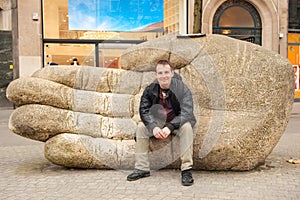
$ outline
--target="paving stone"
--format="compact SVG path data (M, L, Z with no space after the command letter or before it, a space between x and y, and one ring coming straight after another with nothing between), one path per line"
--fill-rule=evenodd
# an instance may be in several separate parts
M218 171L194 171L193 176L195 180L195 185L188 187L180 186L180 170L155 170L151 171L151 176L134 182L126 182L126 176L132 171L126 170L93 170L71 169L54 165L45 159L43 153L43 143L29 142L26 138L17 137L9 131L5 123L0 124L0 199L18 200L25 199L51 200L62 199L73 199L77 200L85 199L89 200L100 199L160 199L232 199L270 199L274 200L291 199L299 200L300 195L300 164L290 164L286 162L290 157L297 158L296 155L300 156L300 119L299 115L292 115L290 121L288 128L271 154L266 160L266 164L254 170L246 172ZM0 109L0 113L1 121L4 121L4 113L7 113L6 120L8 120L9 112ZM300 102L295 105L300 108Z

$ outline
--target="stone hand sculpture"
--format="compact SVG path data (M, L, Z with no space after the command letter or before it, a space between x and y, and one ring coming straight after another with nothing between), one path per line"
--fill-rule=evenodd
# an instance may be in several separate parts
M7 97L19 107L12 113L9 123L9 128L15 133L28 138L45 142L45 157L52 162L61 166L84 168L105 168L126 169L134 167L134 154L135 146L134 135L137 125L140 121L138 110L140 97L146 85L154 80L153 71L157 61L163 59L169 60L190 88L193 94L197 122L195 126L194 153L194 169L221 170L250 170L264 162L281 137L287 125L293 102L293 68L286 59L275 53L253 44L218 35L209 35L193 38L168 35L135 46L126 50L121 57L121 69L112 69L92 67L64 66L46 67L37 71L30 77L26 77L15 80L10 84L7 90ZM179 160L178 137L170 137L163 141L151 140L151 146L150 161L153 168L178 168L180 164Z

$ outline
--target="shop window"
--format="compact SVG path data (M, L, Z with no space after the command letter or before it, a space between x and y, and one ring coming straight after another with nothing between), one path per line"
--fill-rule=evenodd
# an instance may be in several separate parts
M300 31L300 1L298 0L289 0L289 29L293 29L290 31L296 31L298 29L299 33Z
M171 18L164 12L165 6L169 4L163 0L127 0L129 1L121 0L43 0L43 19L44 61L45 65L53 62L62 65L69 65L70 59L76 56L80 61L81 65L90 65L100 67L120 67L118 63L122 52L126 49L124 46L120 47L116 44L111 44L109 49L100 49L109 44L102 45L101 42L97 45L96 40L103 41L136 41L131 44L126 43L128 46L137 44L146 40L150 40L165 35L168 25L163 24L165 18ZM172 32L178 32L179 28L179 18L174 18L172 22ZM80 40L81 41L94 40L91 44L68 43L64 40ZM171 8L178 8L172 14L179 14L179 0L171 0L178 5ZM48 43L52 39L65 41L60 41ZM93 60L95 64L91 64Z
M122 0L62 0L58 1L48 0L43 0L44 38L60 38L85 39L89 36L89 39L112 39L137 40L143 37L152 38L163 35L164 29L164 0L150 1L152 0L132 0L126 1ZM90 34L90 32L97 32L100 34Z
M299 52L300 46L300 1L298 0L289 0L289 15L288 44L288 58L294 68L294 70L295 76L294 74L295 82L295 99L300 99L300 86L299 88L300 76L299 68L300 64L300 50Z

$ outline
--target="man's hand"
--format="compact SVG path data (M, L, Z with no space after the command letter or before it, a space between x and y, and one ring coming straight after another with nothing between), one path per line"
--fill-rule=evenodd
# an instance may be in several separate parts
M169 128L168 127L164 127L162 130L164 134L165 138L167 138L170 134L171 132Z
M164 139L163 134L162 128L161 130L159 127L155 127L153 130L153 134L155 138L160 139Z
M163 139L167 138L170 134L171 132L169 128L168 127L164 127L163 129L158 128L160 127L155 127L153 130L153 134L155 138L159 139Z

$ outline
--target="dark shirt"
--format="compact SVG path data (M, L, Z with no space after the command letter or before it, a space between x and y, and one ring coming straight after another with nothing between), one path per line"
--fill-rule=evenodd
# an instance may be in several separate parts
M170 102L169 95L169 90L166 90L160 89L160 95L159 104L162 105L162 108L158 111L161 116L161 119L167 120L165 121L168 122L172 121L175 117L176 116L174 110L173 112L172 106Z

